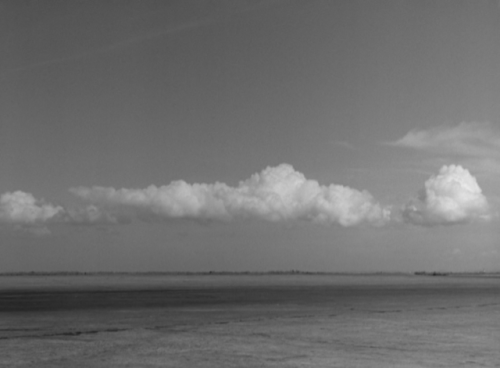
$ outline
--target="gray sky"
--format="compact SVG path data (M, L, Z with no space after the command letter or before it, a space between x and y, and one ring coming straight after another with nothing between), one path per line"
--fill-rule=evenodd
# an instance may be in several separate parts
M311 270L332 271L500 270L500 176L500 11L497 1L136 1L11 1L0 2L0 271L62 270L99 271Z

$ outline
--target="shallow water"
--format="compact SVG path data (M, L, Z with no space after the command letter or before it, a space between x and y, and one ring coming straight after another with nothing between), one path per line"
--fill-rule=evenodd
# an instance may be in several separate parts
M282 367L424 367L495 366L500 360L500 279L479 277L440 277L401 275L383 276L377 275L142 275L88 276L18 276L0 277L0 366L11 367L120 367L124 366L143 367Z

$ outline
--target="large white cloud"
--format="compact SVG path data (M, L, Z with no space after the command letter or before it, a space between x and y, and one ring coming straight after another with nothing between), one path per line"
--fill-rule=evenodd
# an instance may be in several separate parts
M390 220L390 210L376 202L369 192L333 184L327 186L321 185L316 181L307 179L290 165L284 164L275 167L269 167L233 187L219 182L212 184L189 184L183 181L176 181L161 187L151 186L144 189L119 189L100 187L82 187L70 189L73 193L93 204L86 207L69 209L53 205L42 200L37 200L32 194L20 191L3 193L0 197L0 224L8 224L27 229L41 229L46 231L49 224L111 225L129 222L131 214L146 220L153 218L186 218L200 220L218 220L227 221L237 218L255 218L273 222L302 220L328 225L339 224L343 226L351 226L366 222L375 225L382 225ZM490 207L475 178L469 171L458 165L442 166L438 174L428 179L417 197L409 201L401 210L402 218L409 223L427 226L464 223L477 219L490 219Z
M70 189L72 193L94 204L105 206L110 210L117 212L131 210L140 216L154 216L170 218L185 218L219 220L229 220L235 218L257 218L270 221L305 220L323 224L339 224L345 226L350 226L365 222L381 224L389 220L389 210L376 203L370 193L339 185L322 186L316 181L306 179L302 173L295 171L291 165L283 164L276 167L268 167L260 173L255 174L234 188L223 183L205 184L189 184L183 181L174 181L168 185L159 187L153 186L143 189L119 189L100 187L82 187Z
M0 196L0 223L5 223L17 225L35 225L45 223L54 219L65 211L62 207L52 205L41 200L37 200L32 194L20 191L13 192L6 192Z
M469 171L458 165L452 165L448 166L444 166L440 169L439 174L431 177L425 182L425 186L419 193L418 197L413 199L403 207L402 213L405 220L410 223L427 226L465 223L475 219L489 219L490 215L490 211L488 203L479 186L475 177L471 175Z

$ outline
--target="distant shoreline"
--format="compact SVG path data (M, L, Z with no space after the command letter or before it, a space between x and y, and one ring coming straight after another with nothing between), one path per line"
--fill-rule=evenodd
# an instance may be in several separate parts
M308 271L291 270L287 271L188 271L158 271L130 272L98 271L89 272L79 271L55 271L45 272L41 271L15 272L1 272L0 277L19 276L115 276L244 276L289 275L314 275L337 276L369 276L373 275L382 276L431 276L435 277L456 276L500 276L500 271L443 272L433 271L399 272L344 272Z

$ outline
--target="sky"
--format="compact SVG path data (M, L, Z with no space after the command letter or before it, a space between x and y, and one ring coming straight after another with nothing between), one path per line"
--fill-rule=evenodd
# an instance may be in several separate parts
M260 1L191 1L1 0L0 9L0 272L43 271L242 271L296 270L333 272L500 271L500 4L494 0Z

